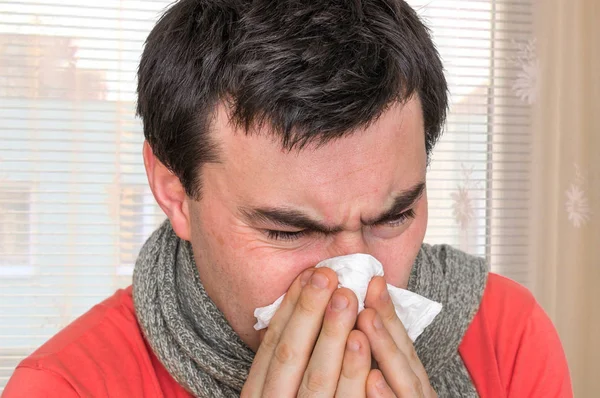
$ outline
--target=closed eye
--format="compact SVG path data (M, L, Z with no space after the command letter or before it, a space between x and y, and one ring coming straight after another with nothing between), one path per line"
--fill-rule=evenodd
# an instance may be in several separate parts
M276 241L288 241L288 242L297 240L309 234L311 230L303 230L291 232L290 231L270 230L263 230L269 239ZM391 227L392 228L402 226L408 221L415 218L415 213L413 209L409 209L387 220L383 220L378 223L377 226Z
M411 219L415 218L415 213L413 209L409 209L387 220L383 220L377 224L381 226L396 227L403 225Z
M271 230L266 230L264 231L269 239L279 241L293 241L298 239L308 234L308 231L306 230L291 232L287 231Z

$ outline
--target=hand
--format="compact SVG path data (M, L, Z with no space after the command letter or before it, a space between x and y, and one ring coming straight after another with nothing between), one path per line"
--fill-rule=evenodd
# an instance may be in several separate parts
M370 281L365 302L365 309L358 317L357 328L367 336L372 354L381 371L373 370L369 375L367 396L380 397L438 397L431 386L426 372L402 323L395 313L395 309L388 292L386 283L383 277L375 277Z
M365 397L367 380L371 366L371 354L366 336L358 330L352 330L356 322L357 300L353 292L347 289L337 289L338 280L335 272L327 268L305 270L294 282L287 293L279 309L271 321L255 357L247 380L241 393L241 397L276 397L311 396L332 397L336 395L342 397Z

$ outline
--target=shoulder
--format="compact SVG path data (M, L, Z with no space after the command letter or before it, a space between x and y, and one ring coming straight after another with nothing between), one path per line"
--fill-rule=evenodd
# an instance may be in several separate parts
M3 391L2 397L8 398L27 397L45 397L49 396L65 398L75 398L80 396L70 383L62 376L52 371L20 366L16 370Z
M527 288L512 280L494 273L489 273L487 282L482 299L480 308L474 320L492 337L496 344L505 348L509 345L517 347L523 342L523 338L531 335L540 333L540 328L554 332L554 327L551 321L533 295Z
M126 345L137 344L141 336L135 315L131 293L131 288L126 288L118 291L112 296L92 308L63 329L35 351L32 355L25 359L24 363L42 363L69 357L84 348L88 348L88 355L101 356L108 352L100 349L102 343L111 347Z
M494 273L489 273L486 285L479 309L470 327L474 331L489 337L490 341L494 345L494 349L500 356L508 352L516 352L521 342L522 337L529 323L536 320L532 317L536 311L541 311L534 297L528 289L512 280Z
M504 326L508 323L515 324L525 324L538 304L529 289L510 279L494 273L489 273L488 278L481 305L481 310L489 325L495 328Z
M550 319L527 288L505 277L490 272L479 309L466 334L460 348L461 355L480 391L497 396L571 396L569 371L559 337ZM503 395L498 395L501 390Z
M59 387L64 391L70 391L81 396L115 396L115 394L130 394L127 396L140 396L139 392L146 392L153 396L157 396L158 385L152 379L152 362L136 318L131 295L131 287L117 292L111 297L91 309L62 330L20 363L9 383L12 389L19 388L17 381L25 377L29 379L28 388L47 388L49 392Z

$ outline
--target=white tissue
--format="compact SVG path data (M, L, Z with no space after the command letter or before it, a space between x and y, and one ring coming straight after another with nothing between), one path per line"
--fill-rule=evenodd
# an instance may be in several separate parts
M353 254L328 259L319 263L316 267L328 267L335 271L338 277L339 287L349 288L355 293L358 299L358 310L359 314L364 308L364 302L369 282L375 276L384 276L383 268L381 263L372 256L365 254ZM403 324L410 338L414 342L427 326L431 324L442 308L441 304L409 291L387 284L389 294L395 307L396 313ZM271 319L283 300L285 293L269 306L257 308L254 312L257 322L254 327L257 331L267 327Z

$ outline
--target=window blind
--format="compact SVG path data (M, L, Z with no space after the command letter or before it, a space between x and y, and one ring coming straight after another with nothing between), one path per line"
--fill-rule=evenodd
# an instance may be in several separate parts
M168 1L109 0L87 4L78 0L0 1L0 223L0 392L18 362L72 320L121 287L131 284L131 273L139 249L152 230L164 219L147 186L141 156L143 138L140 121L135 118L135 72L145 38ZM444 136L435 149L428 176L430 219L426 242L451 244L488 259L492 269L527 285L529 281L526 216L528 207L530 101L533 91L535 57L532 36L531 0L410 0L431 27L435 41L444 60L451 90L451 110Z

